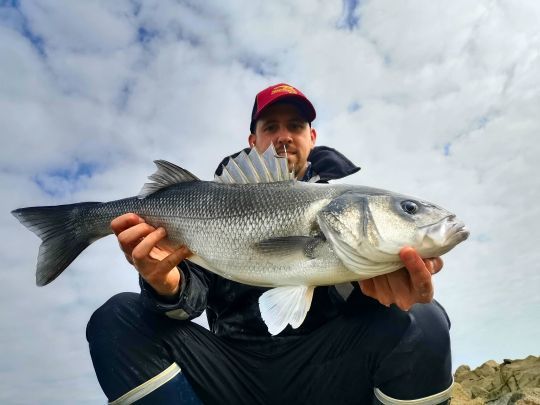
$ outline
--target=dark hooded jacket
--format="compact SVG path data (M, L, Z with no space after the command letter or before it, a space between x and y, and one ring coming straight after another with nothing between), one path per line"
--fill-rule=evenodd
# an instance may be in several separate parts
M260 314L258 303L259 296L269 289L238 283L224 278L186 260L179 265L181 273L181 286L178 298L173 302L164 302L144 280L140 279L142 301L146 308L180 320L188 320L198 317L206 310L209 326L212 332L220 336L241 339L268 339L270 335ZM306 334L339 315L345 302L346 293L357 287L351 287L339 290L334 286L322 286L315 289L312 305L303 324L297 330L287 326L277 337ZM310 165L302 181L314 180L323 183L350 175L361 169L336 150L325 146L318 146L313 149L308 158ZM221 174L222 167L230 157L226 157L216 170L216 174ZM240 152L230 156L235 158Z

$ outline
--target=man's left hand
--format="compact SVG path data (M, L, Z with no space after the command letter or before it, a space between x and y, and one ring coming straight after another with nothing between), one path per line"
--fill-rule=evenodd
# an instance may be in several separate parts
M443 265L443 260L439 257L426 259L422 259L414 249L410 247L403 247L400 252L399 255L405 266L397 271L365 280L359 282L362 293L377 300L383 305L388 306L394 303L403 310L408 311L415 303L428 303L432 301L433 297L433 287L431 277L442 269Z

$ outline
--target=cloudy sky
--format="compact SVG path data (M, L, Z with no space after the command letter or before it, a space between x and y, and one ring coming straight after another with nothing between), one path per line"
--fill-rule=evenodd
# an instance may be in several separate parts
M168 159L209 180L219 159L247 145L250 112L256 91L285 80L306 92L317 108L318 142L345 152L363 170L346 181L413 194L442 205L460 216L472 230L470 239L445 256L445 268L436 278L436 297L446 307L452 320L454 366L540 354L540 230L540 141L540 3L534 0L440 0L250 1L142 0L34 2L0 1L0 184L1 258L0 403L103 403L105 399L96 381L87 348L84 329L91 313L115 292L138 289L136 272L126 263L113 238L101 239L84 252L58 280L42 289L35 286L34 271L39 241L9 214L12 209L32 205L51 205L82 201L104 201L135 195L153 169L152 159Z

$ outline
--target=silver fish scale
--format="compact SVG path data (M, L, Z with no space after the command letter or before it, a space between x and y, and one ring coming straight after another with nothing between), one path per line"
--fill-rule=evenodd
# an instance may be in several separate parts
M260 252L256 247L256 243L272 238L292 236L313 236L319 231L316 221L316 214L333 198L347 190L343 187L321 186L298 182L288 182L236 185L200 181L177 184L157 192L143 199L132 198L105 203L96 209L91 216L108 225L111 219L125 212L135 212L153 226L162 226L167 230L169 239L177 244L184 244L210 265L211 270L233 280L259 285L282 285L309 279L312 272L317 279L335 279L336 275L327 266L334 267L340 272L345 272L342 265L329 247L322 247L316 251L322 255L315 260L309 260L305 257L282 258Z

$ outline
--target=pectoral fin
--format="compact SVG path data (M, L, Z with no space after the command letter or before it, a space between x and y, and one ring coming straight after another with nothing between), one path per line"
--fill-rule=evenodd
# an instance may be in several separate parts
M268 331L273 335L279 334L289 323L293 328L297 328L302 324L311 305L313 293L315 287L311 286L286 286L275 288L267 291L260 296L259 301L259 306L262 317L268 328Z
M267 255L275 260L282 261L289 261L296 257L301 260L314 258L314 249L325 239L321 236L316 237L306 236L290 236L286 237L281 237L264 240L256 244L255 247L259 253Z

